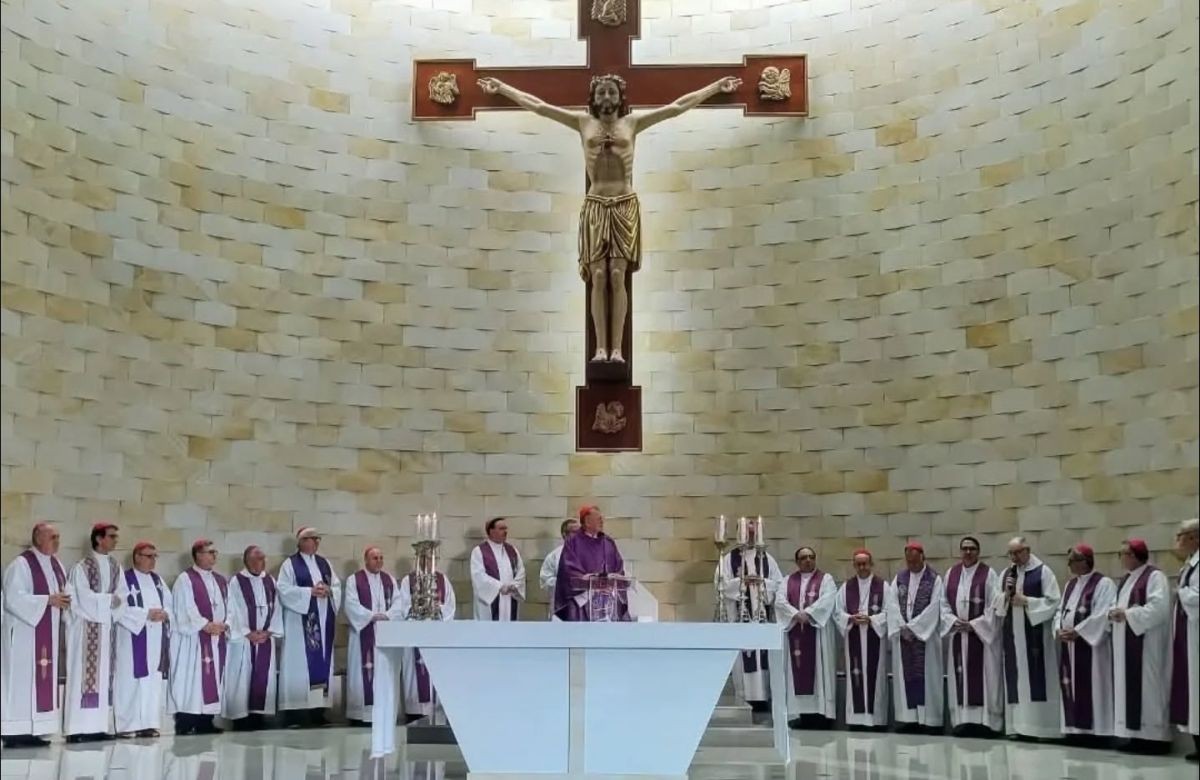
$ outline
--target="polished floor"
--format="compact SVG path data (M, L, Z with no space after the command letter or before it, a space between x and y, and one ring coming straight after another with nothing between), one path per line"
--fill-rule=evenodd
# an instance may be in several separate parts
M370 759L370 735L366 729L332 728L313 731L273 731L205 737L187 737L68 746L57 743L46 749L5 751L0 758L0 776L5 780L23 778L69 780L148 780L161 777L171 780L355 780L454 780L466 777L466 768L455 746L404 746L401 753L383 761ZM1134 757L1114 752L1017 743L887 734L871 735L841 732L793 733L793 761L786 766L773 757L773 751L762 747L701 747L689 776L698 780L1197 780L1197 765L1185 763L1182 756ZM499 728L510 727L498 719Z

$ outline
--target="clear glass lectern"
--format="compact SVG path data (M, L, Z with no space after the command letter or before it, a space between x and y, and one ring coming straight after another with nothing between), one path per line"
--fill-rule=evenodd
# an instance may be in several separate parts
M629 591L635 582L633 578L618 574L590 574L583 577L587 584L586 604L589 622L622 622L629 621Z

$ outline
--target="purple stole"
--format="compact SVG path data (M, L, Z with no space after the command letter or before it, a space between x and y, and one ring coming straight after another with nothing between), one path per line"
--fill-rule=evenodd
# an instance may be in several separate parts
M854 624L850 628L847 640L847 648L850 659L850 679L853 710L855 714L874 712L876 683L880 656L880 639L873 627ZM877 576L872 576L868 599L867 615L875 615L881 611L883 604L884 582ZM852 616L860 611L860 596L857 576L845 584L847 612ZM861 636L866 631L867 657L865 671L862 657Z
M375 646L375 622L370 622L359 631L360 653L364 699L364 705L373 706L373 661ZM355 573L355 585L359 603L369 609L373 608L372 598L369 581L366 570L361 569ZM393 578L385 572L380 571L380 578L384 595L385 611L391 606L395 584Z
M925 675L926 641L905 641L901 640L900 645L901 663L903 671L906 701L910 710L926 704ZM914 613L919 614L930 606L937 574L927 565L918 584L913 606ZM911 576L911 572L906 568L897 578L899 610L904 621L910 621L907 603Z
M1124 659L1126 726L1132 730L1141 730L1142 720L1144 636L1136 635L1125 620L1124 625ZM1147 565L1131 589L1126 608L1144 606L1147 599L1149 577L1158 569L1151 565ZM1118 595L1129 578L1128 573L1121 580Z
M327 618L323 637L320 624L320 610L318 600L315 596L310 598L308 611L302 616L302 622L310 687L323 687L328 685L331 667L335 624L334 616L330 614ZM296 586L310 588L314 585L308 567L298 551L289 558L293 569ZM328 560L318 555L313 555L325 584L331 584L332 575Z
M1187 627L1188 619L1182 604L1177 601L1174 610L1174 629L1172 645L1173 668L1170 701L1170 715L1172 724L1186 727L1189 722L1189 692L1194 686L1194 682L1190 680L1188 662L1188 632ZM1196 576L1198 563L1185 568L1179 579L1180 591L1190 583L1192 578Z
M1034 627L1023 609L1025 650L1030 680L1030 701L1043 702L1047 700L1043 635L1045 624ZM1007 700L1011 705L1020 702L1013 613L1014 609L1010 604L1005 616L1003 626L1004 660ZM1029 598L1042 598L1043 594L1041 577L1043 565L1025 571L1021 592ZM1008 570L1005 579L1018 577L1015 565Z
M955 683L958 703L971 707L984 706L984 642L974 633L964 633L951 637L953 659L955 670ZM969 587L968 613L965 620L969 621L977 619L984 614L986 585L990 569L986 564L978 563ZM953 566L947 580L946 598L954 614L961 619L957 612L958 592L962 577L963 564ZM964 670L964 641L970 653Z
M150 675L147 654L147 635L148 627L144 626L141 631L133 635L131 641L133 656L133 675L135 679L142 679ZM144 602L135 569L126 569L124 575L129 593L127 597L127 605L143 608ZM159 660L157 671L166 677L169 666L167 625L164 621ZM159 597L160 605L164 603L163 596L162 580L156 572L149 572Z
M221 634L218 643L220 672L213 668L213 659L211 655L211 636L202 630L198 632L201 655L201 677L202 699L204 704L212 704L220 702L219 680L222 679L225 666L227 641L225 634ZM214 622L214 607L210 600L202 575L192 566L185 572L191 581L193 599L200 615L210 622ZM224 577L215 571L212 574L217 584L223 601L228 604L228 586Z
M484 568L488 576L496 580L500 579L498 563L489 543L485 540L479 547ZM515 577L518 566L518 555L516 549L506 542L504 548ZM499 594L491 603L491 618L494 622L500 619L500 598ZM516 621L518 614L518 599L511 597L511 607L510 620Z
M40 713L53 711L57 705L57 682L53 674L54 661L57 657L57 650L53 642L53 608L48 604L34 631L35 656L37 668L35 685L36 711ZM21 555L25 560L30 571L34 595L50 595L49 585L37 556L32 550L26 550ZM66 582L66 576L57 558L50 556L52 570L57 581L57 592L62 592Z
M95 709L99 707L99 675L101 627L98 623L86 621L84 636L85 653L84 658L84 678L82 687L80 708L85 709ZM80 562L85 572L91 592L100 593L100 570L96 558L90 554L86 554ZM121 568L109 557L110 578L108 594L115 593ZM109 700L111 704L112 679L115 668L111 654L111 640L113 627L110 622L108 629L110 640L110 653Z
M768 670L768 657L766 651L742 651L743 668L745 673L757 673L760 668L764 671ZM742 561L742 548L736 546L730 553L730 563L734 578L740 576ZM764 551L755 555L758 575L765 578L769 570L768 556ZM774 622L774 606L766 603L765 608L767 622ZM744 586L747 590L749 586Z
M428 703L432 701L432 689L427 669L421 657L420 650L414 647L414 658L418 695L418 702L423 703ZM444 605L446 597L446 584L445 577L441 572L437 572L436 581L437 598L439 605ZM409 574L410 593L414 592L415 588L416 571Z
M799 624L788 630L788 638L793 676L793 693L798 696L806 696L815 694L817 639L818 628L810 624ZM787 600L796 609L806 609L812 605L819 596L820 588L825 575L818 569L813 572L804 593L800 592L802 573L798 571L790 575L787 582ZM833 659L824 659L824 663L830 663Z
M1078 639L1060 649L1060 676L1064 722L1067 727L1085 730L1094 729L1094 715L1091 685L1093 656L1091 645L1083 639ZM1074 613L1072 623L1073 627L1091 616L1092 606L1095 591L1103 576L1092 573L1082 592ZM1068 583L1062 601L1061 615L1066 616L1070 599L1080 580L1077 576ZM1071 659L1071 648L1074 648L1074 665Z
M259 712L265 710L271 660L273 649L273 641L269 639L259 644L250 644L251 674L248 698L248 711ZM251 632L268 629L276 607L276 588L273 578L267 573L262 578L267 607L267 613L261 630L257 623L257 607L250 577L239 574L235 575L247 609L248 626Z

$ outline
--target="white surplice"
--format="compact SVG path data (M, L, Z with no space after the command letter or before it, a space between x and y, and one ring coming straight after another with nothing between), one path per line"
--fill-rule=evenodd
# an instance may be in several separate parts
M277 674L280 640L283 635L282 606L276 589L274 610L268 625L266 621L269 611L265 581L271 576L266 572L255 575L244 568L238 573L249 580L254 604L248 605L237 577L229 578L229 637L222 709L222 717L228 720L242 719L251 714L273 715L276 709ZM249 617L251 607L254 611L256 629L269 631L272 648L269 662L264 703L261 709L250 710L249 702L252 673L252 649L256 647L247 639L250 632Z
M499 598L499 622L506 622L510 620L513 599L513 595L499 595L500 588L508 584L517 586L518 599L523 602L526 598L525 571L524 563L518 551L516 572L514 571L504 546L486 539L483 543L489 545L495 557L498 569L499 579L495 579L488 575L484 568L482 553L479 545L473 548L470 557L470 570L473 592L473 609L474 619L492 621L492 602Z
M172 592L174 611L170 640L169 709L173 712L197 715L220 715L223 697L222 682L225 670L220 665L219 636L200 633L209 620L200 613L195 601L191 579L186 570L177 577ZM228 624L228 606L222 595L214 571L192 567L201 576L212 610L212 622ZM202 682L203 658L201 642L208 643L207 653L215 669L217 701L208 703L204 701Z
M1177 600L1178 609L1182 609L1186 620L1187 646L1187 658L1188 722L1179 726L1180 731L1194 735L1200 735L1200 550L1192 554L1184 564L1179 573ZM1177 626L1173 619L1172 624L1173 632Z
M1026 577L1031 572L1040 577L1042 597L1029 597L1026 606L1010 606L1002 585L992 604L997 617L999 640L1004 653L1004 618L1011 608L1014 655L1017 677L1017 699L1009 702L1003 666L1001 667L1002 689L1005 693L1006 733L1046 739L1059 737L1061 722L1061 698L1058 680L1057 649L1052 630L1053 619L1058 610L1061 596L1057 580L1051 569L1036 557L1031 555L1028 563L1016 570L1016 592L1023 594L1026 588ZM1041 626L1041 651L1044 662L1045 701L1032 701L1030 669L1026 642L1026 616L1033 627Z
M996 569L988 569L981 614L969 622L975 635L983 645L983 673L982 678L984 702L983 706L973 706L959 699L954 654L954 645L960 646L961 652L964 698L966 694L967 669L974 661L969 632L953 632L956 619L968 620L971 610L971 586L978 567L980 563L968 568L964 567L957 572L952 568L946 575L941 603L941 635L948 638L945 660L951 725L955 727L967 725L982 725L994 731L1003 729L1003 705L1000 630L991 606L1000 590L1000 580ZM949 578L957 575L959 579L955 603L950 605L947 594L951 591Z
M892 684L895 718L898 723L914 723L929 727L941 727L943 720L943 666L941 632L941 604L944 598L942 577L935 574L929 604L919 613L914 614L915 601L926 567L910 576L905 607L910 620L904 621L900 607L898 578L893 579L887 600L888 632L891 656ZM925 703L910 707L905 681L901 649L904 642L903 631L906 627L919 641L925 643L924 671L922 675Z
M421 702L418 687L417 667L418 661L413 648L405 648L402 669L404 689L405 712L409 715L430 716L434 711L434 702ZM445 599L442 604L441 621L450 621L455 619L456 605L456 596L450 579L445 576ZM404 577L400 584L399 611L402 616L408 616L412 598L409 577Z
M343 608L351 629L348 642L345 687L346 715L348 719L372 722L373 705L365 705L360 631L372 622L373 615L377 613L387 614L389 620L401 620L408 610L402 611L399 597L400 583L385 572L372 573L363 569L368 581L370 593L370 603L361 603L357 586L358 571L345 582ZM390 601L386 599L383 581L384 576L392 579L393 587Z
M17 556L3 571L3 611L0 620L0 656L3 660L0 670L0 732L4 736L55 734L60 730L61 705L58 686L61 610L49 606L49 595L35 595L29 565L23 556ZM46 660L45 671L52 683L52 709L38 713L35 681L43 668L36 657L35 629L49 608L51 612L52 651ZM50 592L55 594L59 589L50 556L33 550Z
M136 589L127 596L125 609L117 620L116 635L116 665L114 685L114 717L117 733L123 733L160 728L165 704L166 686L165 672L159 670L163 649L163 643L167 641L166 622L152 622L148 620L149 609L162 609L167 613L169 621L173 611L172 593L164 581L157 588L151 575L134 569ZM145 629L147 675L140 678L135 677L133 647L134 637ZM142 607L136 606L137 593L141 593Z
M1078 580L1069 597L1064 599L1054 618L1053 629L1055 637L1060 630L1074 629L1079 638L1070 642L1058 642L1059 653L1068 653L1071 659L1072 678L1070 684L1072 691L1082 691L1086 685L1092 699L1092 730L1067 725L1064 713L1061 729L1066 734L1090 734L1100 736L1111 736L1113 732L1112 651L1110 624L1107 615L1116 602L1116 585L1109 579L1094 571L1073 579ZM1079 643L1085 643L1091 650L1091 671L1087 678L1079 677L1075 660ZM1093 578L1100 578L1094 590L1089 613L1076 621L1076 612L1084 592Z
M766 565L762 567L757 555L752 550L745 558L738 571L733 571L731 553L724 555L718 563L714 576L715 589L723 573L724 581L722 596L726 606L727 622L739 623L741 599L745 592L748 615L751 621L760 607L760 590L756 587L743 588L743 576L760 576L764 578L761 605L763 611L774 609L783 575L776 561L769 553L765 553ZM768 702L770 698L769 670L766 666L767 651L742 651L734 664L734 681L736 694L743 700L749 702ZM747 671L748 664L755 671ZM760 573L760 567L767 570Z
M554 601L557 578L557 572L563 548L561 543L546 556L541 566L539 580L540 587L547 595L549 611L551 622L560 620L555 614L555 606Z
M776 596L775 609L776 621L786 629L797 614L804 613L808 615L811 627L817 631L814 690L812 695L799 695L795 693L792 663L786 663L786 689L788 718L796 718L802 715L815 714L833 720L836 716L836 700L837 632L830 622L838 592L833 576L822 572L817 599L805 610L794 606L788 601L786 581L780 584ZM800 574L800 603L803 604L804 594L814 573ZM790 649L785 635L785 648Z
M293 560L291 556L282 563L277 580L278 593L284 616L284 632L279 670L279 710L328 708L330 702L328 686L313 688L310 684L303 620L309 609L312 587L298 587L293 566ZM341 602L341 581L330 567L329 597L318 599L321 639L324 643L326 627L329 621L335 621L337 610ZM301 554L301 558L307 569L313 586L324 581L316 560L316 556ZM331 659L329 675L332 680L334 673L333 664Z
M859 612L868 613L872 578L863 579L856 576L845 582L838 591L834 609L833 620L843 638L843 668L848 671L845 687L845 723L849 726L882 726L887 724L889 719L887 691L888 685L888 621L885 606L891 595L891 586L885 581L883 585L882 602L877 613L869 615L870 623L859 627L858 638L862 664L861 676L864 695L864 713L854 713L853 686L851 682L850 630L856 625L851 622L852 614L847 612L847 589L853 587L859 590ZM874 690L873 707L869 683L868 632L873 632L880 640Z
M64 735L112 732L112 702L110 698L114 655L114 623L124 614L127 591L120 567L110 556L92 550L86 554L95 560L99 573L99 591L91 590L83 561L76 563L68 574L67 592L72 598L66 621L67 665L64 725ZM85 708L82 701L87 651L86 638L88 624L99 625L96 686L99 702L98 706Z
M1169 721L1170 627L1170 590L1166 575L1160 569L1151 572L1147 584L1146 605L1128 607L1135 584L1148 564L1144 564L1130 573L1118 590L1116 606L1125 610L1125 624L1113 622L1112 629L1114 675L1114 734L1119 738L1164 741L1172 740ZM1140 729L1128 721L1127 701L1126 648L1126 623L1132 632L1143 639L1143 653L1140 668L1142 688Z

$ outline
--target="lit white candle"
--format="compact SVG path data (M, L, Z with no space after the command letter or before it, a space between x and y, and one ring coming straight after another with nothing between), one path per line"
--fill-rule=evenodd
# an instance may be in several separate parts
M756 523L756 542L759 544L765 544L765 539L763 521L762 517L758 515Z
M433 513L432 517L430 535L430 540L436 540L438 535L437 533L438 529L438 523L437 514Z
M746 518L742 515L738 521L738 525L737 538L738 544L745 545L748 540L748 528Z

